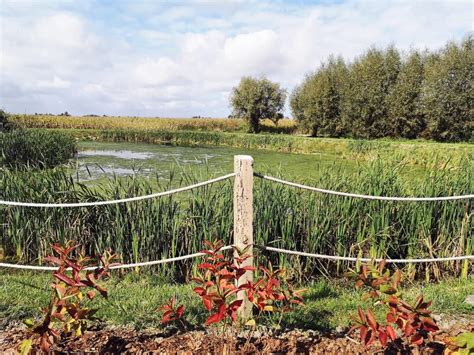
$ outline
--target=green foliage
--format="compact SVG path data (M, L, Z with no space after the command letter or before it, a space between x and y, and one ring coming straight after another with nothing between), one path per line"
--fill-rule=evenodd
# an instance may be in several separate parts
M427 136L440 141L457 141L470 140L474 129L474 116L473 105L474 89L473 85L474 79L474 36L468 36L461 44L451 43L429 60L426 66L425 85L423 89L423 102L428 128Z
M426 126L425 115L421 100L422 88L424 76L424 57L418 52L413 50L402 64L398 78L391 91L388 98L388 107L389 131L391 136L411 139L420 136Z
M35 168L43 169L57 166L66 162L75 155L77 151L76 142L72 136L64 133L45 130L29 130L17 129L5 133L0 136L0 161L7 167L20 169Z
M467 333L462 333L454 337L447 338L445 341L447 348L445 351L445 355L468 355L474 353L474 332L465 332Z
M265 78L257 79L250 77L243 77L238 86L233 88L230 99L230 102L233 109L233 117L242 118L248 122L249 128L249 132L260 132L260 119L271 119L277 122L277 118L284 108L286 97L286 91L280 87L280 85Z
M340 110L344 92L344 82L347 76L347 69L343 59L339 58L330 58L327 63L323 63L320 69L316 72L307 76L303 83L294 90L290 98L290 104L295 119L307 130L314 136L321 134L333 136L340 136L343 132Z
M9 114L5 111L2 109L0 109L0 132L6 129L7 125L9 121Z
M354 62L351 66L349 72L342 111L342 118L346 126L351 126L351 135L363 138L375 138L389 136L388 107L387 99L390 92L397 79L400 66L400 56L397 50L391 46L387 50L383 51L372 48Z
M432 203L413 203L359 200L308 192L256 179L254 192L255 238L257 244L324 254L394 258L467 255L471 254L472 205L465 201L448 201ZM229 245L232 239L232 181L226 181L209 187L196 189L190 193L120 205L102 206L84 209L37 209L0 206L0 246L6 258L25 263L42 259L49 252L48 243L73 239L83 245L87 254L92 256L98 249L111 248L120 255L124 263L161 259L200 252L203 241L219 236ZM204 176L170 174L170 181L156 178L131 177L110 179L93 186L78 183L65 172L56 169L34 172L0 171L0 200L43 202L65 202L94 201L144 195L205 180ZM467 161L451 169L428 169L425 175L416 180L403 178L400 165L385 158L360 167L357 174L341 171L336 167L324 167L317 178L300 182L327 189L388 196L441 196L470 194L473 190L473 171ZM290 274L300 278L324 272L334 275L339 274L345 264L329 262L322 267L315 259L271 254L267 255L273 264L286 268ZM452 275L460 275L463 261L412 266L412 271L418 275L439 276L439 272L448 271ZM156 274L173 279L184 279L192 275L192 265L188 260L163 267L155 267ZM466 261L467 273L472 272L472 263Z
M452 42L438 52L426 52L422 54L415 50L402 57L394 46L383 49L372 48L346 66L342 59L335 60L331 57L327 64L323 64L316 72L307 76L301 85L297 86L290 97L290 104L294 117L301 127L313 135L327 135L335 137L379 138L377 137L426 138L441 141L471 141L474 128L474 118L472 105L474 74L474 37L470 35L459 44Z
M22 342L19 349L24 352L28 349L34 348L47 353L51 346L63 338L82 336L87 327L87 322L96 320L95 315L97 310L88 308L86 302L94 299L97 293L107 299L108 293L98 282L109 277L110 262L115 256L107 252L98 258L98 268L86 271L85 269L90 258L80 255L76 258L72 255L79 246L68 243L64 246L57 244L52 246L55 256L48 256L45 260L59 267L53 274L55 280L51 285L52 291L49 305L42 309L43 319L36 325L31 319L24 322L31 331L31 336Z

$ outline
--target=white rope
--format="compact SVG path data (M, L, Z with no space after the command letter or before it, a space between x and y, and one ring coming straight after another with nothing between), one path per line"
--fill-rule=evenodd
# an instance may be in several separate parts
M289 250L271 247L264 246L259 248L270 251L300 256L311 257L339 261L350 261L354 262L358 261L363 262L369 262L374 259L377 262L384 260L388 263L417 263L440 262L452 261L467 260L474 260L474 255L459 256L453 257L434 258L418 259L385 259L379 258L375 259L367 258L347 257L337 256L333 256L321 254L316 254Z
M472 199L474 198L474 194L457 196L431 197L394 197L378 196L358 194L342 192L337 191L318 188L300 184L284 180L269 176L258 174L253 174L256 176L263 179L279 183L290 186L317 192L341 196L359 198L374 200L395 201L444 201L451 200Z
M0 205L43 208L61 208L84 207L107 205L123 203L142 200L165 196L189 190L204 186L234 177L236 173L232 173L226 175L188 186L162 192L141 196L127 198L114 200L90 202L66 203L37 203L21 202L0 200Z
M200 252L198 253L190 254L188 255L170 258L152 261L135 263L125 264L115 265L108 268L112 270L117 269L122 269L131 268L154 265L173 262L184 260L197 257L207 255L204 253ZM40 271L53 271L58 270L58 267L50 266L44 266L24 265L18 264L0 263L0 267L18 269ZM228 250L233 248L233 246L225 246L220 249L221 251ZM87 267L83 270L94 270L99 267Z

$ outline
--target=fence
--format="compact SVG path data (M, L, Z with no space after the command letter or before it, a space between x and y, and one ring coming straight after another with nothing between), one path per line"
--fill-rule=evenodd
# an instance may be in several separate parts
M154 194L107 201L68 203L36 203L0 200L0 205L36 208L70 208L87 207L125 203L166 196L205 186L229 179L234 177L234 226L233 245L225 246L222 250L228 250L236 247L240 249L247 248L249 257L243 266L253 265L253 248L259 248L267 251L316 258L339 261L362 262L373 260L369 258L359 258L309 253L302 251L295 251L266 246L255 245L253 238L253 189L254 177L289 186L314 192L339 196L343 198L356 198L387 201L414 202L448 201L474 198L474 194L458 196L426 197L396 197L364 195L323 189L300 184L253 172L253 158L249 156L239 155L234 157L234 173L229 174L192 185ZM440 258L410 259L386 259L386 263L420 263L468 260L474 260L474 255L465 255ZM172 262L198 257L204 255L203 253L196 253L183 256L159 260L112 266L111 269L131 268L154 265ZM54 267L0 263L0 267L17 269L50 271L58 269ZM242 291L237 296L245 302L239 311L242 318L250 317L252 306L246 298ZM253 280L253 273L249 271L239 279L239 284L244 284Z

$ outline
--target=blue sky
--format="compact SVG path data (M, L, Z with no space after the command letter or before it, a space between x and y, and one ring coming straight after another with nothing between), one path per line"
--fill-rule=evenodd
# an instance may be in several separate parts
M341 55L350 60L372 45L383 47L393 43L404 52L412 48L438 49L449 40L459 40L474 28L473 1L216 1L36 0L0 0L0 106L10 112L25 113L42 112L84 114L131 115L173 117L205 116L220 117L229 115L228 99L230 91L244 75L265 76L278 82L290 92L310 72L314 70L331 54Z

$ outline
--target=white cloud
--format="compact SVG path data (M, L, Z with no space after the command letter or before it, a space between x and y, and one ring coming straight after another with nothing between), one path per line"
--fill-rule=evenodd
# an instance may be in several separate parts
M266 75L290 90L331 54L341 55L350 60L371 45L384 46L392 43L405 50L411 47L438 48L451 39L459 39L473 28L473 4L469 1L430 2L399 1L395 2L353 1L304 5L258 1L237 1L222 3L196 2L176 6L144 1L116 2L113 9L92 0L82 2L62 1L22 1L18 3L4 0L0 5L0 107L15 112L34 111L111 114L182 116L200 115L225 116L229 113L228 98L231 89L243 75Z

